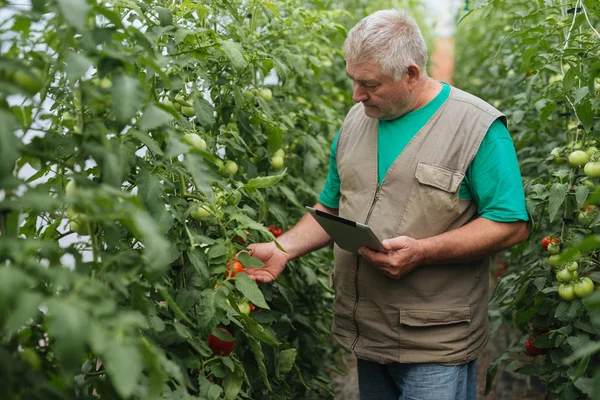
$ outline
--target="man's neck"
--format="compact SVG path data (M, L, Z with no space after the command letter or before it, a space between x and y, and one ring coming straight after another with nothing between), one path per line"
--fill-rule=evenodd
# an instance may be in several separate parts
M429 103L432 100L441 92L442 88L442 83L428 77L424 81L419 83L415 89L417 95L413 104L411 111L413 111L422 107Z

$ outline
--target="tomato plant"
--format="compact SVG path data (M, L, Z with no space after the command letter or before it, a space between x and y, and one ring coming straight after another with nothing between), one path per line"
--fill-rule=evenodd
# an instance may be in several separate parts
M600 58L597 45L600 10L595 2L581 1L571 6L554 0L534 4L519 0L507 1L489 0L480 7L470 8L459 24L456 61L462 67L456 71L456 85L485 99L507 116L508 125L519 159L531 224L531 241L513 248L508 256L510 268L498 281L491 299L493 306L492 323L494 327L505 326L511 333L512 345L489 366L485 392L491 391L495 373L502 364L515 373L533 377L545 386L549 397L566 398L596 398L599 394L595 388L600 387L600 356L597 345L600 329L600 299L596 293L588 294L590 287L586 280L584 291L580 275L588 277L592 283L600 281L600 277L595 270L600 263L597 218L596 211L588 207L600 202L600 195L597 191L598 177L594 168L598 161L600 100L596 88ZM522 360L525 340L534 338L536 346L549 351L533 360ZM532 335L530 325L548 327L548 332ZM582 299L575 292L576 285L588 295ZM549 232L556 233L556 247L553 242Z

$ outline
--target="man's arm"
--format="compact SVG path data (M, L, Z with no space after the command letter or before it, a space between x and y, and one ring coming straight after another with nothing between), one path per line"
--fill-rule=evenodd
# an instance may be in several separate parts
M265 265L260 268L249 268L245 271L251 278L260 283L266 283L275 280L283 270L287 262L291 260L302 256L312 251L322 248L331 242L331 238L329 236L310 214L307 213L294 227L279 237L278 241L281 246L287 252L282 252L273 242L252 244L249 246L251 255L261 260ZM338 209L329 208L318 202L313 208L333 214L338 215Z
M526 240L529 234L527 223L522 221L506 223L493 221L483 218L479 218L457 229L428 238L418 240L405 236L388 239L382 242L388 253L377 252L364 248L360 249L360 254L387 275L396 279L400 279L417 267L438 264L447 264L474 261L496 253Z

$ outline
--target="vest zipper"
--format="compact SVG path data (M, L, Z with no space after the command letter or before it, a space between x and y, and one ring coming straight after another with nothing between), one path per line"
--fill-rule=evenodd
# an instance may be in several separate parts
M356 261L355 277L354 278L356 297L355 303L353 309L353 319L356 330L356 336L350 348L354 350L359 338L360 333L358 324L357 319L357 313L359 296L358 283L358 276L360 260L360 256L358 254Z
M351 350L355 350L354 349L357 343L360 335L359 328L357 320L357 313L359 298L359 292L358 279L360 260L360 256L357 256L354 281L355 286L356 298L355 303L353 309L353 319L356 330L356 336L351 346ZM376 188L374 199L371 206L366 219L365 224L368 223L369 220L374 207L379 198L379 194L381 186L379 183Z
M367 224L370 218L370 217L375 205L379 198L380 188L381 188L381 184L378 184L376 188L374 199L370 208L366 219L365 224Z

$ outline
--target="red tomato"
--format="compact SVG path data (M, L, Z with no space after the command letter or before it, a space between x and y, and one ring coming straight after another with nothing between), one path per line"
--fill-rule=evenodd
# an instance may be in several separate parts
M234 346L234 341L232 336L230 332L224 328L220 327L216 327L216 329L221 331L231 338L231 340L225 340L221 339L215 335L211 334L208 339L208 345L214 354L220 356L229 356L233 350Z
M226 278L231 277L231 278L235 277L236 274L244 271L244 268L241 262L237 260L233 260L227 264L226 274Z
M278 237L282 235L283 233L283 232L282 228L276 228L272 225L269 225L268 230L274 235L272 236Z
M539 348L534 345L535 339L529 339L525 341L526 353L530 356L536 356L546 354L549 350L544 348Z

